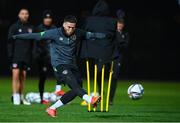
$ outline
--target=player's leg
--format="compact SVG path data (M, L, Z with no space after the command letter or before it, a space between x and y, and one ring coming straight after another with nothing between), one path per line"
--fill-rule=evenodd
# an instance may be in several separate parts
M92 102L92 96L88 96L87 93L81 86L78 82L76 75L77 75L79 74L75 72L79 72L73 69L69 69L65 68L64 70L63 68L62 75L63 73L63 78L65 82L77 96L78 96L89 103L93 103L92 104L95 102Z
M67 92L60 98L62 99L60 99L46 110L46 111L48 114L49 115L52 117L55 117L56 115L56 109L66 104L71 101L77 96L76 92L73 91L73 90L71 90ZM58 82L62 81L64 82L72 89L72 86L74 85L68 85L70 84L66 83L67 81L71 81L72 84L73 79L71 80L67 80L67 76L71 76L72 77L71 73L70 75L69 72L71 70L66 70L66 73L64 70L63 74L65 75L63 77L61 73L62 71L59 69L54 68L55 74L56 79L57 77ZM61 83L57 83L59 84Z
M12 83L13 97L13 104L16 105L20 105L20 95L19 91L20 85L20 81L19 77L20 73L20 69L18 68L18 64L17 63L13 63L12 66Z
M29 105L32 103L27 102L24 97L24 88L27 74L28 66L27 67L26 63L22 63L21 67L20 76L20 86L19 91L20 93L21 103L25 105Z
M55 104L50 107L50 109L55 109L53 110L57 109L57 108L62 106L73 100L77 95L71 90L67 92L61 97L62 98L55 103Z
M64 69L62 73L63 74L65 83L69 86L74 93L81 98L82 98L88 102L89 104L91 101L91 96L85 96L83 95L87 95L86 91L83 89L82 88L78 82L77 78L76 78L75 74L73 74L72 70L68 69ZM82 97L84 96L84 98Z
M99 94L101 93L101 77L103 64L98 61L96 62L97 66L97 82Z
M23 98L24 86L25 83L24 83L26 79L26 70L21 70L20 73L20 86L19 91L21 95L21 98Z
M82 89L83 86L83 80L81 75L78 69L79 68L75 68L71 70L77 81L77 82Z
M12 72L12 81L13 93L19 93L20 83L19 76L20 70L18 69L13 69Z
M73 90L71 90L69 91L62 96L60 100L59 100L45 111L49 114L47 115L50 115L52 117L56 117L57 114L56 109L64 105L65 105L73 100L77 95ZM91 103L96 104L99 99L94 97L91 97L86 94L84 94L82 98L87 101L87 99L89 103Z
M40 95L41 103L43 104L44 103L43 99L43 95L44 91L45 81L47 77L47 69L48 69L46 65L45 65L43 61L42 62L38 62L38 66L39 78L39 82L38 86Z
M75 76L77 81L81 88L83 87L83 80L81 75L78 69L75 69L72 71L74 75ZM87 106L88 104L84 99L81 103L82 106Z
M115 94L117 86L117 83L120 72L120 64L121 66L119 59L117 59L114 61L113 72L112 79L110 92L110 96L109 100L110 104L113 104L113 101Z
M81 87L82 88L82 83L83 83L82 76L80 75L80 73L77 68L72 69L72 72L75 77L80 88ZM89 99L89 102L86 100L86 96L88 100L88 97L86 92L82 95L82 96L79 96L84 100L81 104L84 103L84 105L87 105L87 103L90 103L90 101L91 99ZM85 96L83 97L83 95ZM85 95L84 95L85 94Z
M60 99L50 107L47 109L46 110L46 111L48 114L49 115L52 117L56 117L57 114L56 109L62 106L67 104L67 103L71 101L77 96L74 92L74 91L71 90L67 92L60 98L62 99Z
M54 109L50 109L56 107L55 109L62 106L66 104L70 101L71 101L77 96L78 96L89 103L91 103L93 105L97 103L100 99L100 97L96 97L88 96L84 89L81 88L76 79L76 78L70 69L66 67L57 67L57 71L59 71L58 73L63 75L61 76L63 80L71 89L71 91L63 95L60 100L59 100L53 105L49 108L48 107L47 112L50 116L54 117L56 114Z
M62 89L62 85L63 83L60 76L59 76L57 72L54 72L55 77L57 82L56 83L55 89L55 93L57 96L61 96L65 94L65 93Z

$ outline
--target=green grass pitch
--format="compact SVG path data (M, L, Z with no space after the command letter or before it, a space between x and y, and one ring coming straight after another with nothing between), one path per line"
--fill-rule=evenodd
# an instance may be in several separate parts
M116 96L114 101L114 105L110 106L109 112L87 112L87 107L80 106L81 99L78 97L70 104L59 109L58 110L58 117L54 118L48 117L46 113L45 114L46 105L34 104L30 106L26 106L22 105L18 106L13 106L10 101L11 93L11 78L1 78L0 81L0 122L8 122L12 121L23 122L29 121L30 122L63 122L67 121L71 122L73 121L80 122L78 121L85 122L89 122L93 121L100 122L122 122L129 121L133 122L135 121L140 122L144 122L162 121L166 122L173 121L180 121L180 82L166 81L156 81L138 80L138 82L142 84L145 89L145 93L142 99L138 100L139 101L134 101L128 98L127 93L127 88L136 81L132 80L119 81ZM25 92L37 92L38 86L37 79L28 78L26 82ZM50 92L54 90L55 83L55 79L48 79L46 84L46 88L45 90ZM86 82L84 82L84 87L86 87ZM67 90L67 87L62 87L66 90Z

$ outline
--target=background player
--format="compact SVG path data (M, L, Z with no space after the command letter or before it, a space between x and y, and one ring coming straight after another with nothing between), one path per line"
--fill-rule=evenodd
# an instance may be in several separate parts
M50 45L49 47L50 40L43 40L41 41L35 42L35 50L34 54L36 61L38 65L39 79L39 91L42 105L43 104L47 104L50 102L48 101L43 99L44 88L46 79L47 77L48 71L50 71L52 67L51 68L50 57ZM51 29L55 29L56 27L53 23L53 13L49 10L45 10L43 13L43 20L42 24L40 24L37 28L37 32L40 32L45 31ZM60 83L56 85L56 88L55 93L59 95L60 96L64 94L65 93L61 90L61 86Z
M117 85L117 81L120 73L120 69L122 61L122 57L127 48L129 40L129 36L128 32L126 32L124 28L125 26L124 20L122 19L118 19L117 24L117 28L116 26L117 30L116 31L114 43L115 47L115 54L118 54L118 58L117 56L115 60L114 59L113 73L111 86L110 97L110 104L113 104L113 101Z
M16 22L10 27L8 37L8 55L10 60L12 72L12 84L13 96L12 100L14 105L20 105L21 101L23 104L30 105L30 103L29 103L24 99L23 94L24 87L24 83L26 79L26 74L29 67L30 61L31 63L32 45L32 41L26 41L19 39L12 39L12 35L27 33L32 33L33 29L33 26L28 22L29 16L29 12L28 10L23 8L19 11L18 18L19 18L17 22Z

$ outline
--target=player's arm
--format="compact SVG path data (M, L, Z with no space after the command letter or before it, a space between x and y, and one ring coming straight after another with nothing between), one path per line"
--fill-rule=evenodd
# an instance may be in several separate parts
M15 31L15 26L13 25L9 28L8 35L8 43L12 41L13 40L12 37L14 35Z
M21 39L30 40L28 39L33 40L39 41L42 40L51 40L53 36L52 35L52 31L42 31L44 32L36 33L30 33L15 35L13 35L13 39Z
M14 41L12 37L15 33L16 27L17 26L13 25L9 28L7 40L7 53L9 60L11 60L13 52L13 48L14 42L12 41Z

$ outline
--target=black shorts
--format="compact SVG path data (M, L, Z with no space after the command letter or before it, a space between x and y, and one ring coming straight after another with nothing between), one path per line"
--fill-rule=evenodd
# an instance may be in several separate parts
M65 76L69 76L71 79L72 76L75 77L75 78L79 85L82 85L82 78L80 73L79 72L78 68L70 65L60 65L55 68L53 68L55 73L55 78L56 76L57 81L59 81L64 84L67 84L65 80Z
M30 70L30 67L24 62L13 62L10 67L12 69L18 69L28 71Z
M39 73L44 73L45 72L52 71L52 67L50 62L47 61L47 59L37 59L37 61L38 69Z

